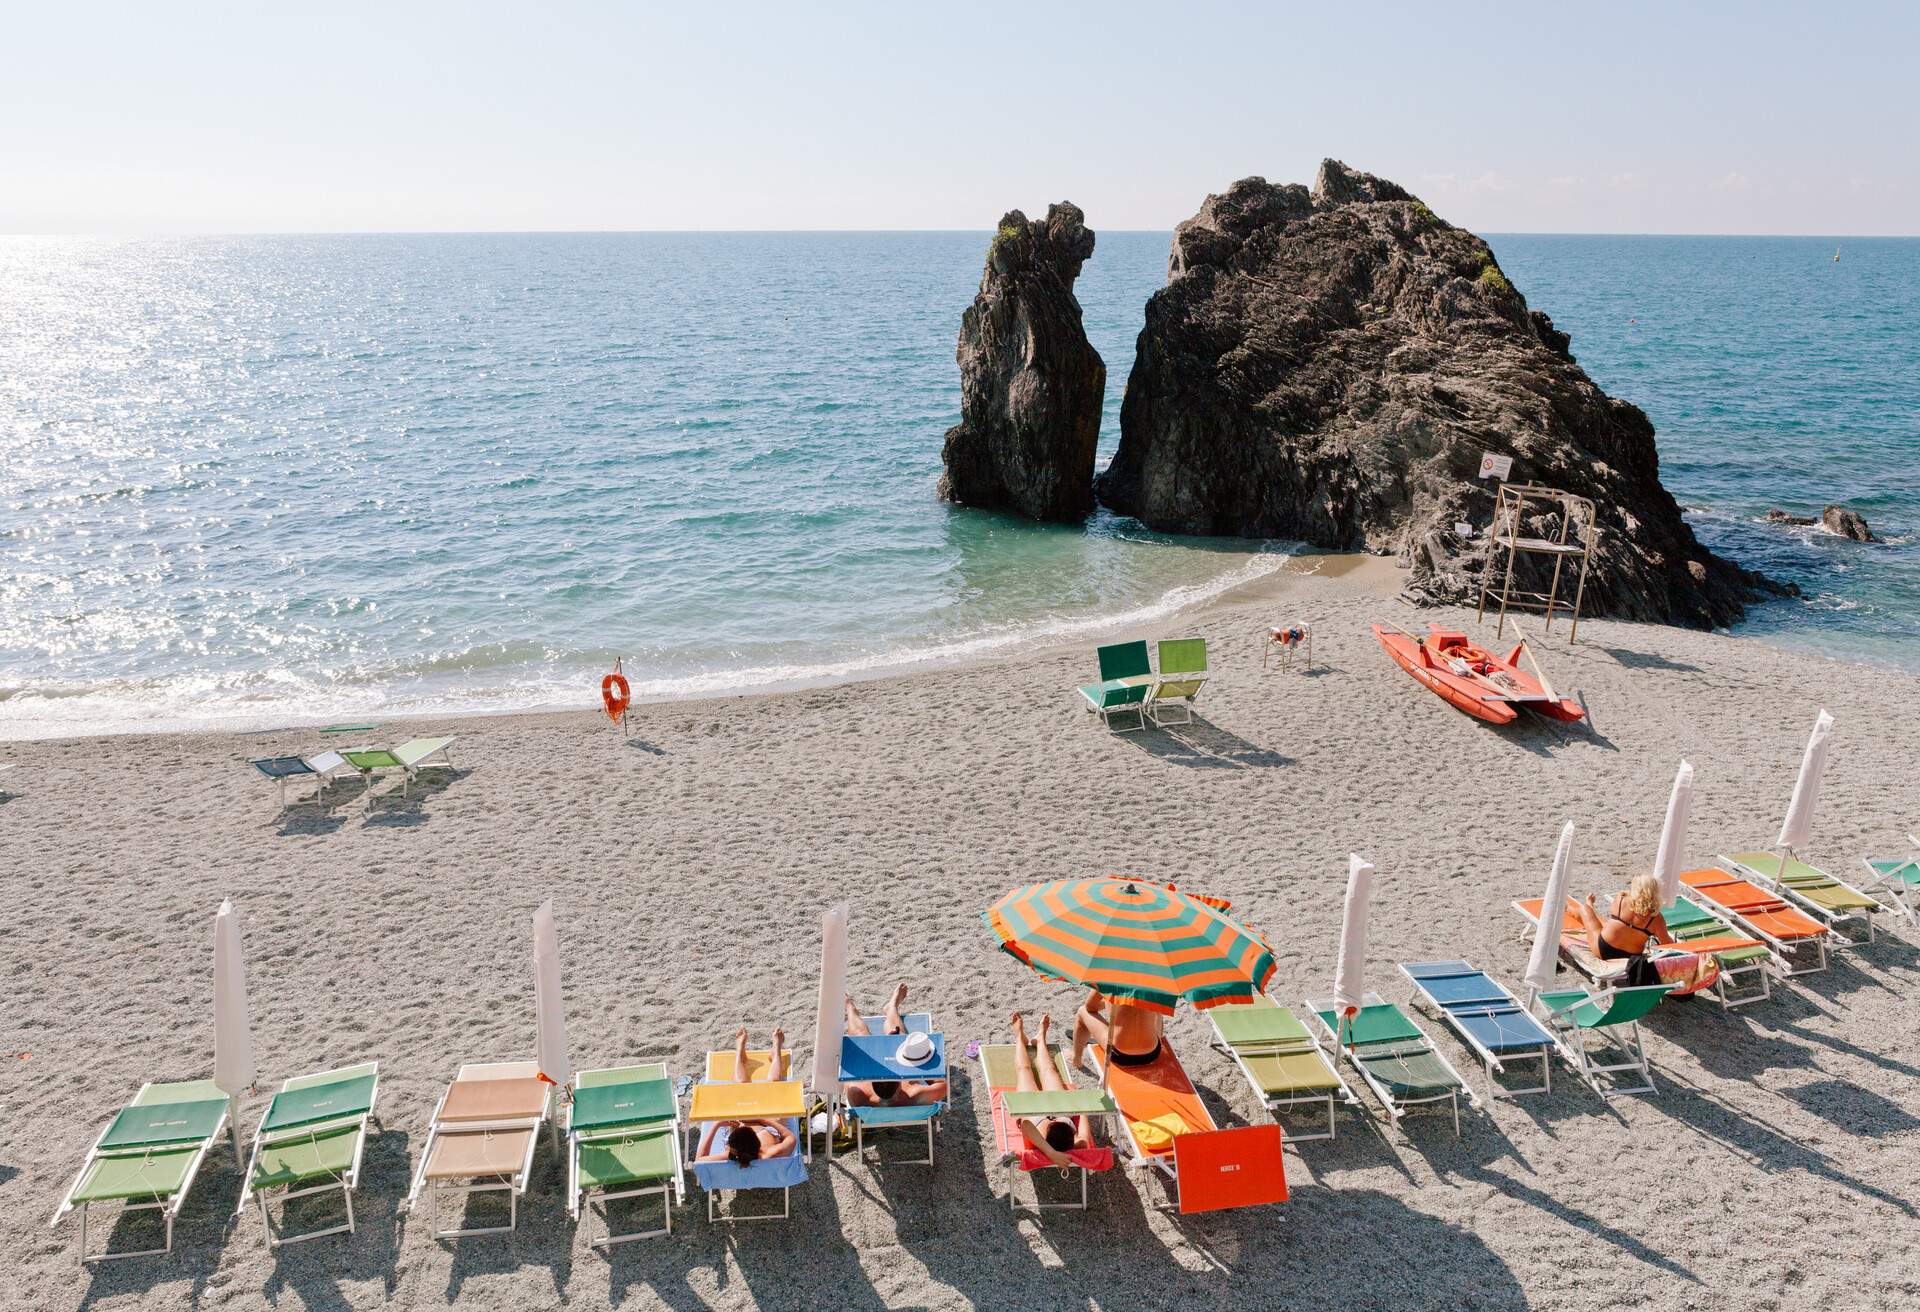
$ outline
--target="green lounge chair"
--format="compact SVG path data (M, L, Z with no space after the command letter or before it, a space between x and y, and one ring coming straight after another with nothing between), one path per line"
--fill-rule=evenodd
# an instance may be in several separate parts
M1864 891L1875 892L1884 896L1885 904L1905 917L1910 924L1920 924L1920 908L1916 908L1916 899L1920 899L1920 861L1913 858L1863 859L1863 863L1870 872L1870 879L1864 886Z
M1163 640L1158 643L1159 674L1153 684L1147 703L1148 712L1157 725L1191 723L1193 716L1193 701L1209 678L1205 639L1190 638L1177 640Z
M413 739L393 749L365 748L340 753L346 763L359 772L365 784L365 804L370 811L372 803L372 786L376 774L382 771L399 770L403 772L403 799L407 796L411 783L421 771L431 768L455 769L449 749L457 737L432 739Z
M357 1189L367 1130L378 1088L378 1062L374 1062L287 1079L275 1095L256 1130L236 1217L244 1213L250 1201L258 1201L269 1249L354 1230L353 1192ZM338 1224L297 1234L285 1234L286 1204L299 1197L336 1191L341 1194L346 1218ZM274 1192L283 1198L282 1233L276 1234L267 1199Z
M1296 1142L1335 1138L1338 1105L1356 1106L1358 1101L1321 1045L1291 1010L1260 994L1250 1004L1219 1005L1205 1011L1217 1037L1213 1046L1233 1060L1264 1107L1277 1119L1284 1113L1324 1106L1327 1122L1326 1130L1307 1133L1288 1132L1288 1139Z
M1880 902L1870 895L1788 854L1773 852L1747 852L1719 858L1739 874L1774 887L1834 933L1835 947L1873 943L1875 914L1882 909ZM1865 939L1854 937L1854 930L1865 928Z
M1712 953L1720 967L1720 976L1708 993L1722 1004L1723 1011L1769 998L1773 953L1763 942L1752 946L1720 950ZM1661 910L1662 919L1679 947L1715 939L1745 936L1730 922L1699 902L1683 896Z
M1438 1105L1452 1113L1456 1138L1460 1131L1459 1099L1463 1092L1472 1106L1480 1106L1479 1099L1456 1070L1441 1056L1429 1037L1400 1008L1371 992L1364 994L1360 1011L1353 1017L1338 1016L1331 1000L1307 1000L1328 1038L1361 1075L1397 1125L1413 1106Z
M1116 730L1124 732L1144 729L1146 722L1146 702L1154 681L1146 641L1136 641L1097 648L1100 682L1081 686L1078 690L1086 701L1090 712L1100 715L1109 730L1114 730L1113 716L1130 712L1137 719L1132 729Z
M135 1099L101 1131L51 1222L57 1226L69 1212L79 1212L78 1258L81 1264L171 1253L174 1224L205 1157L228 1124L229 1097L210 1080L143 1085ZM165 1237L162 1247L119 1252L87 1252L88 1213L93 1204L119 1204L123 1212L157 1209L164 1219Z
M1583 989L1550 991L1539 995L1535 1002L1543 1011L1542 1019L1560 1039L1562 1051L1571 1065L1604 1098L1617 1094L1656 1092L1637 1023L1671 991L1668 984L1608 989L1594 994ZM1590 1038L1610 1040L1622 1059L1609 1063L1589 1047ZM1630 1071L1644 1078L1644 1085L1622 1086L1603 1083L1602 1077Z
M592 1247L608 1248L632 1240L671 1234L673 1207L684 1203L684 1169L679 1142L678 1103L665 1064L656 1063L577 1072L573 1099L566 1110L569 1151L568 1212L577 1223L584 1208L591 1215L593 1197L600 1198L605 1237L589 1240ZM614 1235L609 1204L616 1200L657 1194L663 1199L663 1227Z

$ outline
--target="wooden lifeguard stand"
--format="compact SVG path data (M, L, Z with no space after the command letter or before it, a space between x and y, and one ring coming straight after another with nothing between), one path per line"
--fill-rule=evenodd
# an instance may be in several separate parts
M1544 610L1547 631L1557 610L1570 611L1572 624L1568 645L1577 640L1578 621L1593 549L1599 534L1595 502L1571 493L1535 484L1512 485L1502 482L1497 488L1495 513L1485 540L1487 544L1477 616L1483 621L1490 595L1498 601L1497 638L1503 631L1508 609ZM1546 592L1517 588L1514 581L1516 556L1550 556L1553 561L1550 584ZM1577 560L1578 569L1575 593L1570 608L1557 597L1566 567ZM1546 536L1526 536L1529 504L1534 515L1552 517Z

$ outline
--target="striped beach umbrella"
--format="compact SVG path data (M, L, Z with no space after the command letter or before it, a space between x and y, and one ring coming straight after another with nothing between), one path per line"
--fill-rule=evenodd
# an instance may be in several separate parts
M1227 914L1228 902L1179 891L1175 886L1116 876L1057 880L1008 892L984 913L985 921L1001 940L1002 948L1047 978L1079 984L1142 1007L1169 1014L1182 998L1200 1008L1246 1001L1265 989L1276 968L1268 943Z

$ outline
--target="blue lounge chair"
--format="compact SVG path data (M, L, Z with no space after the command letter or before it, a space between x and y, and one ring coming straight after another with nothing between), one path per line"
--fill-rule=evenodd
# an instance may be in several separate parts
M282 813L288 806L286 791L288 782L297 779L312 779L317 787L312 799L317 805L324 802L326 789L333 771L348 767L348 762L338 752L328 751L310 758L291 756L252 759L249 764L264 777L277 784Z
M935 1046L933 1057L919 1064L901 1062L892 1054L901 1037L884 1033L884 1016L863 1017L872 1034L865 1036L847 1035L842 1038L839 1083L910 1079L928 1080L949 1078L944 1035L932 1028L930 1013L912 1013L901 1017L909 1034L928 1034ZM864 1129L925 1127L928 1155L909 1164L935 1164L935 1123L947 1104L943 1102L908 1106L846 1106L846 1112L854 1125L856 1158L864 1153Z
M1438 1014L1485 1063L1492 1097L1551 1092L1551 1056L1560 1047L1552 1034L1532 1016L1507 987L1463 960L1402 964L1401 968L1430 1011ZM1542 1083L1509 1088L1498 1082L1507 1062L1540 1060Z

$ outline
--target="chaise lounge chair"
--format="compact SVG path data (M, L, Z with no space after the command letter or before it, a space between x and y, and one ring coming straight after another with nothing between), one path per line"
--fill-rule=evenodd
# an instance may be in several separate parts
M1904 916L1910 925L1920 924L1920 861L1912 858L1872 859L1863 858L1863 863L1870 872L1870 879L1863 886L1863 890L1882 897L1884 905Z
M1199 1097L1168 1039L1163 1038L1158 1056L1146 1065L1107 1064L1104 1046L1090 1044L1087 1050L1104 1070L1103 1083L1119 1112L1133 1161L1160 1171L1175 1184L1179 1211L1183 1214L1288 1201L1281 1128L1275 1124L1220 1129Z
M263 1115L256 1132L235 1218L244 1213L250 1201L258 1201L269 1249L354 1230L353 1192L357 1189L366 1135L377 1091L378 1063L370 1063L287 1079ZM335 1225L291 1235L284 1233L287 1203L301 1197L339 1191L345 1208L345 1220ZM276 1235L267 1200L270 1193L281 1194L283 1232Z
M1769 998L1773 954L1766 943L1738 931L1729 921L1703 905L1684 896L1661 912L1678 949L1715 957L1721 971L1710 987L1701 991L1719 1001L1724 1010ZM1600 958L1592 952L1577 902L1568 897L1563 913L1559 956L1593 984L1607 986L1623 981L1627 969L1625 960ZM1525 899L1512 904L1531 925L1537 924L1541 899Z
M51 1222L57 1226L70 1211L80 1213L78 1257L81 1264L171 1253L174 1224L206 1155L228 1125L229 1098L210 1080L143 1085L133 1101L101 1131ZM121 1213L157 1209L164 1219L165 1237L162 1247L118 1252L87 1252L88 1211L95 1204L120 1204Z
M1657 1093L1637 1023L1672 990L1668 984L1606 989L1593 994L1584 989L1550 991L1539 995L1535 1002L1542 1010L1542 1021L1562 1038L1561 1049L1577 1072L1604 1098L1617 1094ZM1609 1063L1589 1047L1589 1036L1611 1041L1623 1059ZM1644 1084L1625 1086L1605 1084L1602 1077L1632 1071L1644 1078Z
M1506 986L1462 960L1402 964L1400 968L1421 998L1484 1062L1493 1098L1551 1092L1551 1058L1561 1046L1553 1034L1534 1018ZM1504 1074L1507 1062L1536 1060L1541 1062L1541 1084L1510 1088L1502 1086L1497 1078Z
M930 1013L911 1013L901 1017L908 1033L928 1035L934 1046L933 1056L921 1063L902 1062L895 1054L904 1036L884 1034L884 1016L863 1017L871 1035L843 1035L839 1071L839 1083L896 1080L935 1080L948 1078L948 1062L944 1035L932 1029ZM928 1156L905 1164L935 1164L935 1126L947 1103L943 1102L904 1106L844 1106L855 1130L855 1157L864 1156L864 1129L925 1128ZM828 1153L831 1158L833 1140L828 1136Z
M1078 690L1086 701L1089 712L1100 715L1109 731L1125 732L1143 730L1146 724L1146 702L1154 681L1147 646L1144 640L1098 647L1097 653L1101 682L1081 686ZM1113 716L1131 713L1137 721L1132 729L1114 730Z
M311 800L317 804L324 804L326 791L333 771L351 767L339 752L328 751L310 758L291 756L252 759L249 764L264 777L276 783L282 812L287 809L287 784L294 779L313 779L316 788Z
M403 799L407 796L412 781L425 769L434 768L455 769L449 750L456 737L429 739L413 739L394 749L366 748L347 751L341 754L348 765L358 771L365 782L366 807L370 810L372 805L372 784L377 773L396 769L403 772Z
M1456 1138L1460 1132L1459 1096L1464 1092L1471 1106L1479 1107L1478 1095L1436 1049L1428 1035L1398 1008L1370 991L1363 996L1361 1010L1353 1017L1338 1016L1332 1000L1306 1001L1331 1041L1355 1068L1397 1125L1414 1106L1437 1105L1451 1111Z
M1086 1116L1097 1119L1118 1115L1119 1109L1104 1090L1074 1088L1071 1073L1056 1048L1049 1046L1046 1055L1069 1087L1063 1091L1016 1092L1016 1062L1013 1044L981 1045L979 1055L982 1077L988 1089L996 1149L1007 1170L1007 1196L1010 1209L1016 1206L1016 1172L1030 1173L1052 1167L1051 1159L1027 1142L1017 1125L1018 1120L1060 1116ZM1048 1203L1035 1191L1034 1210L1085 1210L1088 1206L1089 1174L1112 1169L1114 1158L1111 1148L1074 1149L1066 1155L1075 1163L1079 1184L1079 1202Z
M1276 1117L1304 1108L1315 1109L1323 1106L1327 1120L1325 1130L1306 1134L1294 1132L1287 1136L1294 1142L1335 1138L1338 1105L1357 1106L1357 1099L1324 1049L1292 1011L1263 995L1257 995L1251 1003L1216 1006L1205 1011L1217 1037L1213 1047L1231 1057L1264 1107Z
M415 1211L423 1192L428 1197L434 1239L510 1232L517 1227L517 1201L527 1190L539 1131L549 1115L551 1086L539 1078L537 1062L463 1064L454 1082L443 1092L431 1118L426 1144L403 1210ZM486 1192L505 1192L509 1203L509 1221L503 1226L440 1229L439 1200L443 1194L462 1198Z
M626 1241L671 1234L674 1206L684 1203L684 1167L680 1147L677 1099L665 1065L656 1063L576 1072L572 1101L567 1108L568 1170L568 1214L577 1224L584 1208L591 1215L593 1198L600 1198L605 1236L590 1239L590 1247L610 1248ZM661 1228L614 1235L609 1204L617 1200L658 1194L662 1198L664 1217Z
M1882 909L1879 900L1801 860L1776 852L1748 852L1719 857L1722 862L1737 873L1774 888L1831 930L1835 947L1872 944L1874 936L1874 915ZM1853 937L1855 929L1865 928L1865 939Z
M1193 702L1209 676L1205 639L1191 638L1177 640L1162 640L1157 644L1159 671L1147 699L1147 711L1156 725L1192 723Z
M1777 969L1784 976L1812 973L1827 968L1827 941L1833 936L1826 926L1803 913L1769 890L1720 869L1703 869L1681 873L1680 878L1685 893L1732 921L1740 929L1769 946L1775 955ZM1813 954L1816 964L1795 966L1808 952Z
M802 1132L801 1121L805 1114L803 1085L796 1079L764 1079L772 1058L769 1051L748 1051L748 1082L734 1081L735 1053L729 1050L708 1053L705 1079L694 1088L688 1118L688 1156L693 1162L696 1179L706 1192L708 1222L783 1219L790 1217L791 1188L808 1180L812 1134ZM758 1160L744 1167L731 1161L705 1162L697 1161L697 1137L708 1123L743 1119L781 1119L797 1139L795 1151L782 1157ZM781 1212L747 1217L732 1212L722 1217L717 1209L721 1191L781 1190ZM785 1051L783 1075L791 1071L791 1051Z

